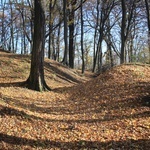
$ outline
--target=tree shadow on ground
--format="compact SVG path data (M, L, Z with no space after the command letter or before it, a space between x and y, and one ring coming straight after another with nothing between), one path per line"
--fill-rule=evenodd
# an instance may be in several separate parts
M96 122L98 123L108 121L118 120L129 119L139 118L150 117L150 111L146 111L141 113L132 114L132 115L117 116L113 115L114 116L109 115L105 115L103 118L87 119L81 119L83 118L77 119L59 119L43 118L35 115L31 115L27 113L22 110L20 110L4 106L0 109L0 113L1 117L6 116L4 115L9 116L15 116L19 119L22 120L22 119L26 120L27 119L29 121L35 120L39 120L51 122L58 122L62 123L61 122L70 124L71 123L78 123L82 124L87 123L96 123Z
M30 115L26 113L23 111L8 107L2 106L0 109L0 115L1 117L10 116L16 116L18 119L23 120L28 119L28 121L34 119L42 119L33 115Z
M112 121L118 119L122 120L123 119L139 118L148 117L150 116L150 111L149 111L145 109L145 110L130 114L126 113L130 109L138 108L139 110L145 103L145 101L149 100L149 95L145 97L138 97L135 99L128 99L117 101L106 101L105 103L101 103L101 99L103 99L103 96L99 97L99 99L97 100L90 100L90 99L85 101L82 97L82 95L77 95L76 99L71 100L73 99L70 98L74 96L70 92L70 96L65 102L63 101L58 101L57 104L53 105L47 103L45 106L45 104L41 105L36 104L36 102L31 104L31 103L27 104L25 103L23 98L21 97L12 98L10 97L6 97L2 95L2 100L7 103L12 103L17 107L22 109L24 110L20 113L15 111L19 111L15 109L13 110L8 110L12 108L5 108L3 111L3 115L5 111L7 115L11 115L9 112L17 112L12 115L18 114L21 114L23 111L25 114L26 110L28 110L32 112L40 113L41 114L60 115L82 115L92 116L92 114L97 114L97 116L95 119L87 118L89 119L84 119L84 117L80 118L81 119L60 120L56 120L48 118L43 118L26 114L21 115L26 117L27 118L38 119L47 121L56 122L64 122L68 123L72 122L81 123L90 123L97 122ZM2 83L3 86L19 86L23 83L21 82L12 83ZM115 111L118 113L116 114L111 114L110 111ZM104 111L108 111L109 112L104 114L106 115L101 115ZM30 97L30 99L25 98L28 100L26 101L32 101ZM88 99L88 94L87 96L86 100L87 99ZM121 107L123 111L120 110ZM94 105L92 104L95 103Z
M51 72L52 71L60 78L67 81L68 82L70 82L81 83L81 79L78 79L76 78L72 75L68 73L67 73L59 68L58 66L58 68L52 65L50 64L52 63L44 62L44 65L46 70ZM64 68L66 67L64 66L63 66Z
M127 150L131 150L135 149L140 150L149 150L150 148L150 140L146 139L142 139L136 140L130 139L126 140L114 141L103 142L95 141L85 141L81 140L70 142L57 141L43 140L37 140L25 138L13 136L14 135L9 135L2 133L0 133L0 142L3 143L11 144L12 148L14 147L12 146L18 145L21 147L26 146L30 146L30 148L46 148L44 149L58 148L63 150L74 149L72 150L87 149L91 150L94 149L104 149L108 150L113 149L118 150L116 149ZM0 145L2 145L1 143Z
M77 85L65 87L58 87L53 89L52 91L56 93L63 93L68 91L72 88L75 88L78 84Z
M25 86L25 81L22 81L18 82L8 82L0 83L0 87L25 87L24 84Z
M145 106L146 106L150 107L150 95L146 95L148 96L143 96L141 99L142 104Z

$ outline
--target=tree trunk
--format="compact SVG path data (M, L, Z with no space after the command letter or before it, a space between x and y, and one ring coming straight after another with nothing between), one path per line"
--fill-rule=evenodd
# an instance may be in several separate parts
M50 60L51 56L51 44L52 30L52 25L53 27L52 23L53 25L52 20L52 0L50 0L49 9L49 39L48 43L49 41L48 45L49 43L48 48L48 57Z
M58 28L57 36L57 40L56 44L57 42L57 47L56 58L59 63L59 59L60 49L60 39L61 27L61 23ZM60 20L59 23L61 20L61 18L58 19Z
M30 8L31 17L30 20L30 31L31 39L28 35L27 38L30 43L30 54L32 51L33 47L33 43L34 29L34 21L33 23L34 18L34 14L33 5L33 1L27 0L27 2Z
M4 36L5 38L5 33L4 29L5 31L4 24L4 16L5 18L4 14L5 8L5 3L1 5L3 5L2 13L1 24L1 31L2 29L1 34L1 44L3 45L1 45L4 50L5 48L5 41L4 43L5 39Z
M67 0L63 0L63 7L64 21L64 45L65 43L64 56L62 62L63 64L68 65L67 54L68 56L68 31L67 16Z
M99 15L100 13L99 8L99 4L100 4L99 0L97 0L97 4L96 9L97 11L96 24L94 36L94 46L93 59L93 67L92 72L95 72L96 64L96 58L97 60L96 56L97 58L96 53L96 44L97 32L99 24Z
M26 54L27 53L26 48L26 36L24 32L26 32L25 29L26 31L25 27L26 29L25 25L25 21L24 8L21 8L20 13L21 11L22 23L23 29L24 29L23 33L22 37L23 35L22 39L23 37L22 41L23 39L22 44L23 42L23 46L22 46L24 54Z
M28 88L33 90L40 91L50 90L45 81L44 76L44 55L45 37L45 17L44 10L42 5L42 1L40 0L35 0L34 2L35 6L34 11L35 9L34 26L34 34L33 45L31 61L31 66L30 73L29 77L26 82Z
M69 66L70 68L74 68L74 37L73 39L74 33L74 18L70 16L69 19L70 17L69 21L70 20L69 22L71 22L69 25Z
M121 52L120 63L122 64L126 61L125 57L126 59L126 54L125 56L126 51L125 46L126 48L126 44L128 37L129 33L131 30L132 26L132 22L131 22L135 16L134 11L136 7L136 1L130 1L130 3L127 2L129 1L121 0L122 11L122 15L121 30ZM128 6L128 10L127 8Z
M19 37L19 33L17 32L15 45L15 54L17 52L18 46Z
M148 32L148 40L149 54L149 65L150 63L150 1L146 0L145 0L146 10L147 14L147 18Z
M85 69L84 55L83 42L83 33L84 35L83 28L83 8L82 3L83 5L83 0L81 0L81 45L82 59L82 73L84 73Z
M102 70L102 44L103 38L102 40L103 34L101 31L100 33L102 33L102 34L100 34L98 42L97 51L97 58L98 62L97 60L98 66L98 72L100 73Z
M122 10L122 17L121 32L121 52L120 59L120 63L123 64L125 60L125 35L126 21L126 7L125 0L121 0Z
M75 6L77 2L77 0L72 0L71 2L71 6L69 16L69 64L70 68L74 68L74 54L75 56L74 52L75 54L74 45L74 22L75 10Z
M52 59L55 60L56 60L56 52L55 39L55 32L53 32L52 37L51 46L52 44Z
M11 46L11 51L14 52L14 31L13 18L14 17L13 12L12 3L10 1L10 6L11 16L11 20L10 18L11 22L11 26L10 31L11 36L10 39L11 37L11 41L10 48Z

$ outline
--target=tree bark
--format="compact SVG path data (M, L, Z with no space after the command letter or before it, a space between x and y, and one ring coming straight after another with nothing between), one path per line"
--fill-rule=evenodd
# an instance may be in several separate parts
M64 56L62 62L63 64L68 65L67 54L68 56L68 30L67 15L67 0L63 0L63 7L64 21L64 45L65 43Z
M81 45L82 59L82 74L83 74L85 70L85 66L84 55L83 42L83 38L84 34L83 29L83 0L81 0Z
M96 53L96 44L97 46L96 42L97 34L99 23L99 17L100 13L99 8L100 1L98 0L97 0L97 4L96 8L97 12L96 23L94 37L94 46L93 59L93 67L92 72L95 72L96 64L96 58L97 60L96 56L97 58Z
M60 48L60 39L61 27L61 23L58 28L57 37L57 42L56 40L57 45L56 58L59 63ZM61 21L61 18L58 19Z
M120 63L123 64L124 62L124 60L125 56L124 58L125 54L125 40L126 42L125 38L125 34L126 20L126 7L125 0L121 0L122 10L122 17L121 32L121 48Z
M122 11L122 15L121 30L121 53L120 62L121 64L125 63L125 59L126 61L125 56L126 58L125 52L126 54L125 48L127 40L129 33L131 30L132 25L131 22L133 20L134 16L134 11L136 7L136 1L130 1L130 3L128 3L124 0L121 0Z
M10 18L11 22L10 33L11 34L10 41L11 41L10 46L11 49L10 49L13 53L14 51L14 31L13 18L14 17L13 13L12 2L8 2L10 3L10 5L11 19Z
M73 39L74 35L74 13L73 15L74 11L72 14L72 11L69 17L69 23L70 21L69 28L69 66L70 68L74 68L74 37Z
M147 18L148 32L148 40L149 54L149 65L150 63L150 1L146 0L145 0L146 10L147 14Z
M44 78L44 55L45 37L45 17L44 10L42 5L42 1L40 0L35 0L34 2L35 6L34 11L35 11L34 24L34 33L33 46L31 60L31 66L30 73L29 77L26 82L28 88L33 90L40 91L50 90L50 89L47 85Z
M49 43L48 48L48 57L50 60L51 56L51 44L52 30L52 25L53 27L52 22L52 0L50 0L49 9L49 39L48 43L49 41L48 45Z
M74 54L75 56L74 52L75 54L74 45L74 24L75 10L75 6L77 2L77 0L72 0L71 3L71 7L69 13L69 66L70 68L74 68Z
M5 7L5 3L1 5L3 5L2 13L1 24L1 31L2 29L1 34L1 45L4 50L6 47L4 40L5 42L5 33L4 28L5 30L4 23L4 17Z

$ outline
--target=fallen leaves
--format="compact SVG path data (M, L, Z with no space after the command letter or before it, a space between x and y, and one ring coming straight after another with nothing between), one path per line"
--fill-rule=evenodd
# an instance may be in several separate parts
M78 84L70 83L55 76L55 81L50 78L49 72L51 72L50 68L47 68L46 75L49 85L53 84L54 91L41 93L29 90L12 83L20 81L19 72L23 79L24 75L21 75L21 69L18 69L16 73L11 69L12 65L14 70L18 61L23 64L26 63L24 69L27 69L28 59L24 58L21 60L13 55L11 58L11 65L9 64L6 56L6 60L2 61L1 65L5 66L7 63L7 67L3 69L5 70L0 72L0 121L0 149L72 149L76 150L80 149L115 150L119 149L124 150L130 149L149 150L150 148L150 109L148 105L144 105L148 100L150 96L150 66L126 65L122 65L114 68L85 83ZM68 68L63 69L63 66L52 62L54 66L52 71L54 74L54 68L57 67L57 72L60 66L62 71L67 75ZM78 78L74 71L70 74L75 78ZM11 78L11 73L12 73L15 78ZM5 78L3 73L8 76ZM77 80L81 80L81 76L80 78ZM28 71L23 70L27 73Z

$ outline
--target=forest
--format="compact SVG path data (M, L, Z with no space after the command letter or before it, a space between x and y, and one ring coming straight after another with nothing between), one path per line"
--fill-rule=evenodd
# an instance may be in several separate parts
M44 0L0 0L0 149L5 150L25 150L29 149L38 150L42 149L49 150L107 150L150 150L150 0Z
M41 1L43 10L45 14L45 35L44 39L45 43L45 57L56 60L68 65L71 68L81 68L84 60L84 69L101 70L102 65L107 64L112 66L118 64L126 62L135 62L150 63L149 57L150 55L148 40L150 36L150 19L149 14L150 4L149 0L77 0L47 0ZM1 0L0 9L0 21L1 37L0 46L3 48L15 53L26 54L30 54L33 46L34 22L34 0Z

